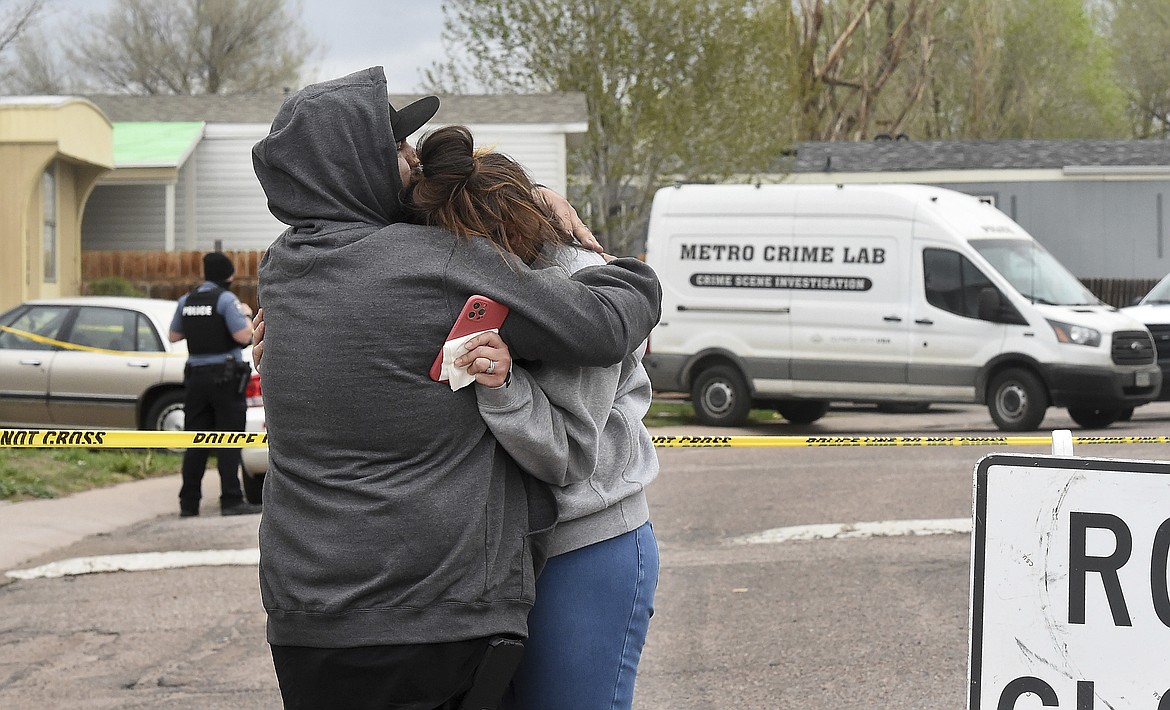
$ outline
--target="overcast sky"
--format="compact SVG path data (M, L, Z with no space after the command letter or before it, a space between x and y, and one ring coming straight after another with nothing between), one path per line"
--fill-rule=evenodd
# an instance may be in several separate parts
M323 49L316 66L306 77L307 83L340 76L374 65L383 65L386 69L389 93L415 93L421 84L420 70L442 57L440 38L442 23L441 1L437 0L300 0L304 24L309 33L315 36ZM101 11L110 5L113 0L49 0L48 23L52 24L91 11Z

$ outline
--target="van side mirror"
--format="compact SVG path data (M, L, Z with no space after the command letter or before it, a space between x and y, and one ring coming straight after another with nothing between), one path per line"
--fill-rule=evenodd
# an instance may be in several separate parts
M998 290L992 287L983 287L978 294L977 311L977 315L979 319L994 322L999 320L1001 305L1001 299Z
M977 317L981 320L1000 323L1023 325L1028 325L1027 321L1010 302L1005 301L998 289L990 286L981 289L978 295L977 308Z

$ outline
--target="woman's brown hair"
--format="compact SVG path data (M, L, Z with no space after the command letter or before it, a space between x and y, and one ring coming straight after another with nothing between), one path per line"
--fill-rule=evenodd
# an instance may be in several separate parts
M570 236L556 228L546 206L522 166L503 154L492 152L476 154L472 133L466 126L447 126L428 134L419 144L418 153L422 171L411 186L408 200L421 223L442 227L462 237L486 237L502 249L518 256L528 265L534 262L546 242L573 243Z

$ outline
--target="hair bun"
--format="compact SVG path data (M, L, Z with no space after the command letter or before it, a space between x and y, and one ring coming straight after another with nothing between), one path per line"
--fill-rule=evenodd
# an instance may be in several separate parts
M419 159L423 167L423 175L428 178L439 180L446 178L465 180L475 173L476 163L473 139L469 129L463 126L446 126L426 135L419 147Z

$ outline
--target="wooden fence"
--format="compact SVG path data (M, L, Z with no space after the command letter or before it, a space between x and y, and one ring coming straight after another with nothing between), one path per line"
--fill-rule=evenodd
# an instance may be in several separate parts
M83 292L95 280L113 276L125 278L154 298L176 299L202 281L202 258L204 251L165 252L145 251L85 251L82 255ZM1130 305L1150 290L1157 279L1108 279L1094 278L1081 280L1098 298L1111 305L1118 307ZM257 304L257 279L258 265L265 252L261 251L226 251L236 268L233 290L241 300L256 308Z
M104 278L117 277L124 278L151 298L176 299L203 281L202 251L163 252L159 251L84 251L81 258L83 293L88 293L92 283ZM258 266L264 251L229 251L224 252L231 260L236 268L232 291L243 301L255 309L257 305L257 280Z
M1159 279L1082 279L1083 283L1101 300L1113 306L1122 307L1131 305L1143 296L1157 283Z

